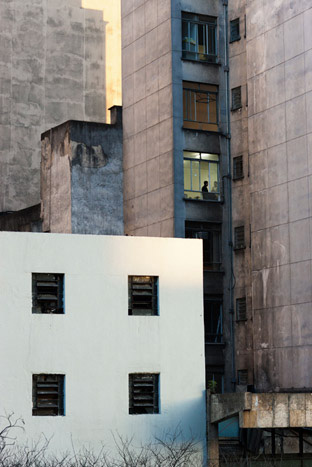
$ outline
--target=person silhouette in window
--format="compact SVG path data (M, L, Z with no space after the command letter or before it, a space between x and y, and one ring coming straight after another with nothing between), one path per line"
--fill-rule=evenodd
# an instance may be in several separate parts
M204 181L204 185L203 185L201 190L203 195L203 199L208 199L208 181Z

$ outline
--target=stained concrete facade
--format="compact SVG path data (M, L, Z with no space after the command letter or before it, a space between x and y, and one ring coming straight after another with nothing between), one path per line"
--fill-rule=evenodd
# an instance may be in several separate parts
M39 178L40 152L40 134L50 128L71 119L90 121L106 122L107 107L121 104L120 74L113 78L114 90L111 81L115 62L111 62L109 84L106 75L106 47L110 42L110 50L115 51L116 63L120 60L120 49L116 37L116 31L120 33L120 19L112 14L107 15L108 19L103 16L104 4L108 3L111 11L118 10L119 1L98 0L96 6L92 0L76 0L46 2L42 0L16 0L12 1L0 0L0 79L1 83L0 92L1 117L0 124L0 211L19 210L40 202ZM111 44L109 32L114 21L114 36ZM114 96L120 99L114 102L110 102L110 87ZM102 9L88 9L88 5L92 8L97 7Z
M247 321L236 324L237 369L248 369L248 384L253 384L258 391L295 389L308 390L312 387L311 362L312 297L311 266L311 164L312 145L311 110L312 88L311 82L312 52L312 39L311 32L312 10L311 1L279 1L230 1L233 18L240 17L241 25L246 12L246 36L231 45L231 87L242 86L242 110L232 112L232 156L243 154L244 160L244 180L233 182L234 225L245 224L246 249L235 253L236 297L247 295ZM245 93L246 83L248 87L248 102Z
M123 217L123 184L122 161L122 114L121 107L112 107L111 124L106 124L87 122L69 121L50 130L42 135L41 186L41 198L42 208L41 212L43 232L62 233L120 235L124 234Z

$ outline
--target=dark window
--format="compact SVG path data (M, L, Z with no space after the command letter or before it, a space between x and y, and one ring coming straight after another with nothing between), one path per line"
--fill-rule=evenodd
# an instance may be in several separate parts
M159 413L159 374L129 374L129 414L155 414Z
M182 13L182 57L185 59L215 63L217 56L216 38L217 18L212 17L187 13Z
M248 370L246 369L240 369L242 370L238 370L238 384L241 385L247 385L248 383Z
M223 393L224 391L224 369L225 368L216 366L217 367L212 367L208 366L207 368L206 366L206 388L210 390L213 393Z
M243 166L243 156L238 156L233 158L233 179L236 180L240 179L244 177Z
M247 320L247 310L246 297L236 298L236 316L238 321L243 321Z
M183 151L184 161L184 194L185 198L192 199L207 200L216 201L220 200L220 192L219 155L215 154L187 151ZM202 191L205 181L209 182L208 183L206 190Z
M46 374L33 374L33 407L32 414L40 416L51 416L64 415L64 375Z
M241 94L241 86L232 89L232 106L231 110L237 110L241 108L242 107Z
M184 119L183 128L211 131L218 131L218 107L217 103L218 93L218 87L214 85L199 83L189 82L183 81L183 121Z
M234 42L235 41L240 40L240 20L241 19L237 18L231 21L230 22L230 42Z
M128 276L128 315L158 315L158 277L152 276Z
M218 301L206 298L204 300L204 315L205 337L205 344L218 343L222 343L223 339L222 306L222 302L218 300Z
M234 249L241 249L245 248L245 235L244 226L239 226L234 228Z
M219 270L221 263L221 247L220 243L221 237L221 228L219 224L206 223L194 222L186 222L185 227L185 238L198 238L203 240L203 265L205 270Z
M63 297L64 279L64 274L40 273L32 273L32 299L33 297L32 313L45 313L60 314L64 313Z

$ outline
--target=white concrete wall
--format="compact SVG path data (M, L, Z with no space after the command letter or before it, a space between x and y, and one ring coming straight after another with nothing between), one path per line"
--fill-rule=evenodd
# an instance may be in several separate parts
M137 237L113 237L52 234L4 233L0 234L0 311L1 315L0 340L2 358L0 360L0 414L12 411L25 420L25 434L17 433L20 442L36 439L43 433L48 437L53 436L50 445L53 450L71 450L71 436L75 446L88 445L95 448L101 444L112 445L112 433L131 436L142 442L179 426L187 436L191 431L196 438L204 439L205 430L204 365L204 342L202 296L202 257L200 240L164 239ZM32 416L32 373L58 373L66 375L66 415L53 417L45 416ZM31 272L65 273L65 315L32 315ZM128 374L134 372L160 372L160 415L128 415ZM159 316L149 317L128 316L128 275L159 275Z

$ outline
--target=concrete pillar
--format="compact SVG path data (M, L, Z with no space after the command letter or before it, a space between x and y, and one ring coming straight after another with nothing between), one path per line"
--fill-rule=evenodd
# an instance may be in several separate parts
M207 391L207 459L208 459L207 463L208 467L219 467L219 452L218 431L218 423L211 423L211 395L210 391Z

